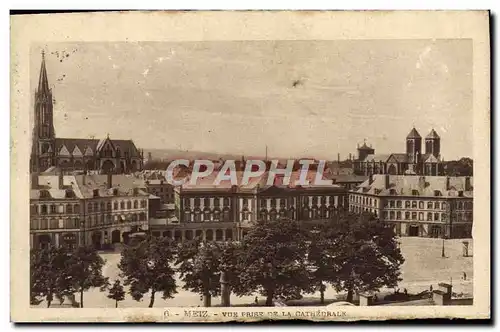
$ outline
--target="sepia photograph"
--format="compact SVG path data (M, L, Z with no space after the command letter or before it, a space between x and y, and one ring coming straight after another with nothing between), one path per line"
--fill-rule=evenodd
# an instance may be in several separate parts
M153 40L143 39L34 38L22 48L22 94L13 92L23 103L22 107L13 106L12 115L23 113L23 133L14 138L19 146L11 166L29 187L17 186L13 199L23 214L11 231L24 242L11 242L12 254L27 274L19 286L28 297L16 303L54 318L64 309L95 309L81 320L99 319L100 314L126 309L128 317L157 308L156 321L223 321L277 319L358 320L366 313L381 310L380 319L397 319L399 312L409 318L489 317L489 186L489 74L478 67L477 56L488 63L488 53L476 52L474 37L444 36L376 38L293 38L271 34L263 38L197 38ZM488 15L481 12L469 12L478 24L476 34L488 41ZM207 13L207 24L232 13ZM271 17L247 12L250 21L260 15L264 27ZM478 82L487 88L477 96ZM329 13L326 22L343 13ZM75 19L75 37L81 25ZM425 12L415 20L425 22ZM170 16L171 25L182 25ZM459 23L470 17L463 12ZM108 17L123 21L121 14Z

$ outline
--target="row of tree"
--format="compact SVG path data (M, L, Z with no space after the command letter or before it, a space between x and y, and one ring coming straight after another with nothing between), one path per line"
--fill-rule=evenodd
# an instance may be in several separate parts
M323 304L325 287L331 284L338 292L347 291L347 301L352 301L354 293L368 291L376 291L383 287L394 287L400 279L400 266L404 261L399 248L393 227L377 219L371 214L356 214L346 213L328 222L309 225L289 220L270 221L255 225L240 242L204 242L197 240L178 243L166 238L148 237L135 244L124 248L119 265L124 285L129 286L128 293L139 302L145 295L149 295L149 307L153 307L156 296L161 295L162 299L173 298L177 292L176 273L180 275L184 289L200 294L204 299L204 306L210 306L212 297L221 295L221 274L224 273L232 293L241 296L258 293L266 298L266 305L272 306L275 299L299 299L302 294L320 292ZM102 276L103 259L92 248L80 248L71 254L60 247L32 252L32 298L34 303L44 297L49 305L55 295L59 297L80 292L80 306L83 306L83 292L92 287L109 288L108 280ZM124 299L124 290L119 281L115 281L108 296L117 302Z

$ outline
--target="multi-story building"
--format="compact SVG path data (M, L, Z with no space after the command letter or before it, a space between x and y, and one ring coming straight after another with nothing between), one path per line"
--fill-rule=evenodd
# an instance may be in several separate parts
M401 236L420 236L427 237L466 238L471 237L473 218L473 177L420 176L385 175L373 175L356 189L350 191L349 200L349 211L360 213L365 211L375 213L380 219L393 223L397 234Z
M342 209L347 209L347 190L343 187L335 184L329 185L318 185L294 186L295 181L300 177L298 172L293 172L289 185L284 185L281 178L277 178L274 185L267 185L268 172L257 178L251 178L248 184L241 185L242 173L238 172L237 178L240 185L233 185L228 181L223 181L219 184L214 184L215 174L200 180L194 185L187 183L175 189L175 209L176 219L171 215L170 220L155 219L155 225L150 224L153 235L161 235L177 240L199 238L209 241L213 240L220 241L232 239L238 240L242 238L250 227L254 226L256 221L276 220L280 218L286 218L308 222L312 222L331 218ZM308 176L311 180L315 176L315 172L309 172Z
M149 195L146 191L142 182L128 175L63 175L61 170L58 175L44 175L32 174L32 186L30 200L31 213L30 218L31 247L42 247L48 244L74 246L91 244L99 249L115 243L127 243L130 233L148 230L148 201Z
M422 137L414 127L406 137L406 153L375 154L375 149L365 143L360 148L358 145L358 158L353 162L355 174L363 175L378 174L405 175L417 175L436 176L443 175L444 171L444 164L440 152L440 138L436 131L432 129L425 139L425 153L422 153Z
M42 62L39 77L38 87L35 92L34 109L34 123L32 139L32 148L30 162L30 172L42 172L53 166L66 170L95 170L103 172L126 173L137 171L143 169L143 152L136 147L132 140L115 140L108 137L101 139L71 138L60 138L56 136L53 118L53 97L52 90L49 85L44 55L42 54Z

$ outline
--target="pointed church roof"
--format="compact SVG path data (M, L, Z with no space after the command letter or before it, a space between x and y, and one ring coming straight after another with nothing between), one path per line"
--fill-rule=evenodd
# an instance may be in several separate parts
M425 137L428 139L439 139L440 137L434 129L432 129L428 135Z
M46 69L45 58L45 54L43 50L42 52L42 61L40 71L38 87L38 92L47 92L47 94L50 90L49 89L48 78Z
M421 138L420 134L418 132L415 128L414 126L413 128L410 132L407 137L407 139L410 139Z

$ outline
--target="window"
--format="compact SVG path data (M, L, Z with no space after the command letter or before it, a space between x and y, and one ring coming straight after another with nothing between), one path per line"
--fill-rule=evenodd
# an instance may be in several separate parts
M68 214L72 214L73 213L73 209L72 205L67 205L66 207L66 211Z
M132 209L132 202L131 201L127 201L127 208L128 210Z
M440 203L439 202L435 202L434 205L434 209L439 209L440 207Z
M418 190L412 190L412 195L414 196L418 196L419 194Z
M105 211L105 204L106 203L102 202L100 204L100 209L101 211Z
M99 197L99 190L97 189L93 189L93 197Z
M389 202L389 206L390 208L394 208L395 206L395 201L391 200Z
M433 207L433 203L431 202L427 202L427 209L432 209Z
M136 200L134 200L134 209L138 209L138 201Z
M420 221L424 220L424 214L425 213L421 212L419 214L419 220L422 220Z
M389 216L390 214L390 220L394 220L395 218L395 212L394 211L390 211Z
M197 222L201 222L201 216L202 218L201 212L202 211L198 208L197 207L194 211L194 221Z
M260 219L263 221L267 221L267 211L265 210L261 210L260 215Z
M186 222L191 222L191 212L189 211L185 211L184 214L184 218Z
M223 203L225 207L229 206L229 198L225 197L223 200Z
M276 208L276 200L275 198L271 198L270 200L270 204L272 208Z
M457 204L457 209L462 210L463 209L463 205L462 201L459 201Z
M434 196L438 197L441 196L442 196L441 191L437 190L434 191Z
M75 204L74 207L74 213L78 214L79 212L80 214L80 209L78 204Z
M388 217L388 211L384 211L383 214L384 219L387 219Z
M432 212L427 212L427 221L432 221L432 214L433 216Z
M210 221L210 210L206 209L205 208L203 219L205 221Z
M52 229L57 229L59 228L59 224L58 220L54 219L51 219L50 221L49 228Z
M41 214L47 214L47 206L45 205L41 205Z
M443 213L441 217L441 219L444 223L447 219L447 214L445 213Z
M50 208L50 212L51 214L55 214L56 212L56 206L55 205L51 205Z
M204 206L207 207L210 205L210 199L208 198L204 198Z
M396 218L397 220L401 220L401 211L397 211L396 214Z
M40 222L40 229L44 230L47 229L48 229L48 221L45 219L41 219Z
M419 203L419 209L424 209L424 203L425 202L421 201Z
M220 221L220 215L221 213L219 209L215 209L213 215L213 221Z
M410 208L411 203L409 202L411 201L405 201L405 208Z
M413 201L411 202L412 208L416 209L417 207L417 201Z
M441 209L445 210L447 207L446 202L442 202L441 207Z
M220 207L220 200L217 196L215 199L214 197L214 207Z
M93 204L94 212L98 212L99 208L99 206L97 202L96 202Z
M146 200L142 200L141 203L141 208L145 208L146 206Z
M200 205L200 198L194 198L194 205L195 207L199 207Z
M397 208L402 208L402 201L398 200L396 203Z
M125 203L126 202L122 201L120 203L120 209L123 210L125 209Z
M439 213L434 213L434 221L439 221Z
M417 220L417 213L416 212L412 212L411 217L412 220Z
M278 220L277 219L277 211L274 209L272 209L269 214L271 222L272 221Z

